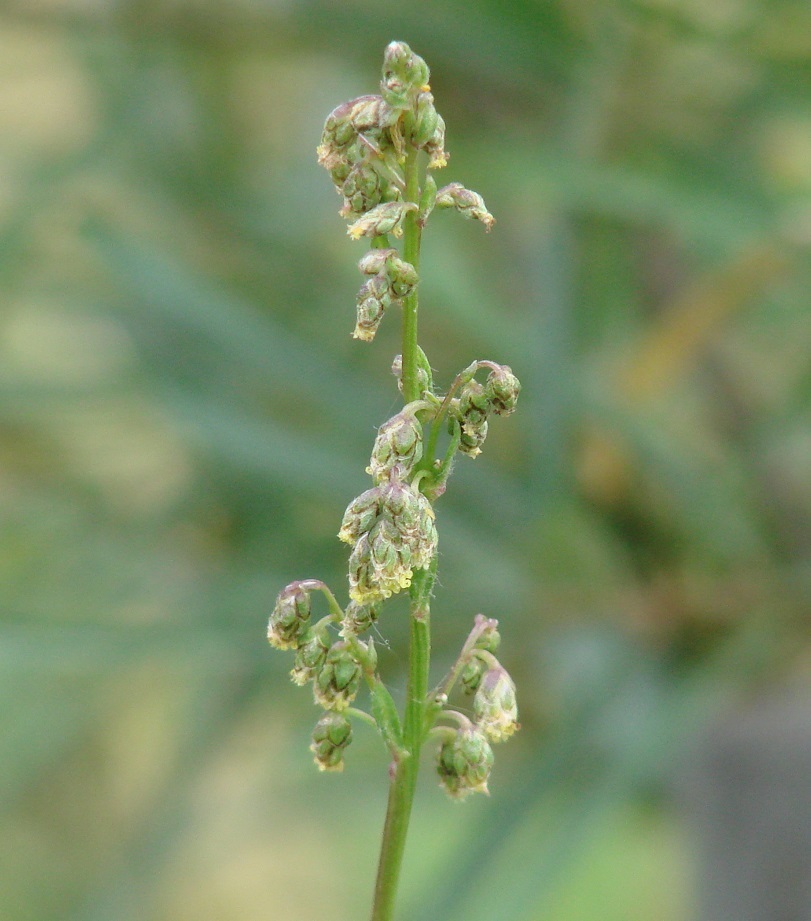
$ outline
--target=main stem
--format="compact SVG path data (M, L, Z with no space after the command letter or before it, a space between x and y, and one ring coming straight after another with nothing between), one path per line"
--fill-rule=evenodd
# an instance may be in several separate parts
M421 748L425 733L425 714L428 690L428 677L430 658L430 635L429 604L432 576L427 570L417 570L411 586L409 671L403 729L405 753L397 757L391 767L391 783L382 840L371 921L392 921L396 894L418 774ZM402 367L403 393L406 404L420 398L417 359L417 319L418 299L416 289L404 300L403 310ZM419 263L420 231L416 214L412 212L405 217L403 258L418 270ZM406 200L419 203L418 151L409 148L405 166Z

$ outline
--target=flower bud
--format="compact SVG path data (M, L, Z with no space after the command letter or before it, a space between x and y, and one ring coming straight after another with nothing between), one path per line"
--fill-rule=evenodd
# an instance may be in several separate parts
M485 387L485 392L490 404L490 408L498 415L507 415L514 412L521 389L521 384L508 365L501 365L489 374Z
M452 739L445 741L439 751L437 767L441 784L451 797L461 799L474 792L488 793L487 783L494 759L492 750L484 735L472 727L459 729Z
M378 608L371 604L361 604L351 600L345 611L344 617L341 623L341 633L343 637L357 636L371 628L378 618Z
M404 409L381 426L376 438L369 465L366 470L378 484L389 478L395 468L399 468L401 475L406 475L423 456L423 437L422 426L413 413Z
M498 622L494 619L488 619L480 614L476 616L477 625L485 621L485 627L481 632L475 642L475 649L493 653L498 649L501 639L498 629Z
M334 712L328 712L323 715L314 728L310 748L315 756L314 760L320 771L342 771L344 766L343 753L345 748L350 744L352 737L351 725L348 719L341 714Z
M488 428L488 424L485 420L478 427L470 426L463 428L460 439L459 452L473 458L478 457L481 453L481 447L486 439Z
M435 108L433 95L426 91L420 93L417 99L412 139L415 146L420 148L431 141L434 137L439 123L439 115Z
M371 237L391 233L395 236L402 236L402 223L407 212L417 210L417 205L411 202L394 201L381 203L365 214L348 227L347 233L356 240L363 236Z
M431 387L431 382L429 373L425 368L418 365L416 370L417 374L417 381L422 394ZM402 355L397 355L393 361L391 371L397 380L398 388L402 394L403 388L402 375L403 371L402 366Z
M484 388L476 380L471 380L462 387L459 398L458 409L459 418L463 428L467 425L478 427L486 420L490 407L490 402Z
M478 729L492 743L506 740L518 729L515 685L506 670L499 666L487 671L482 678L476 691L473 703L473 708Z
M390 290L393 297L400 300L408 295L418 282L418 275L414 266L395 255L388 259L386 270L390 285Z
M477 690L481 682L482 677L490 666L479 657L474 655L467 661L460 674L460 681L463 686L466 693L471 694Z
M380 248L378 249L371 249L358 261L358 268L362 274L374 276L386 273L386 267L389 260L393 257L398 257L398 250L391 248Z
M386 306L385 302L375 297L368 297L358 301L356 309L356 324L351 336L358 340L367 342L373 341L384 315Z
M388 105L398 109L403 109L408 107L413 96L426 87L430 76L429 68L424 60L413 52L405 42L392 42L384 49L383 78L381 82L381 93Z
M436 207L441 208L453 207L465 217L478 220L484 224L485 230L489 232L495 222L494 218L487 210L483 199L478 193L467 189L459 183L454 182L444 187L437 192Z
M385 129L391 127L397 120L399 115L380 95L364 95L353 100L349 103L350 109L349 117L353 128L358 134L369 135L378 138L383 137Z
M279 649L298 648L301 638L306 630L311 611L311 601L309 591L302 588L300 582L293 582L284 588L277 597L276 604L268 622L267 637L271 645Z
M353 543L363 534L369 531L377 517L381 498L380 490L375 487L364 492L350 503L345 512L340 530L338 534L339 539L347 543Z
M341 211L341 216L346 218L357 217L379 205L389 189L389 183L368 163L359 163L352 167L341 187L341 191L344 197L344 205Z
M295 658L291 678L297 685L302 686L317 675L324 664L329 648L329 634L325 628L310 628L302 637Z
M450 155L444 149L446 125L441 115L437 115L437 125L431 138L425 143L423 148L429 155L428 169L434 169L442 168L446 166Z
M477 457L481 452L481 447L486 438L488 429L487 416L490 404L484 389L476 380L470 380L462 388L459 399L454 408L454 415L458 418L461 428L459 451L464 454L473 458Z
M361 667L344 641L338 641L331 646L327 653L325 661L314 682L314 696L316 703L328 710L341 711L347 708L358 694L362 672Z

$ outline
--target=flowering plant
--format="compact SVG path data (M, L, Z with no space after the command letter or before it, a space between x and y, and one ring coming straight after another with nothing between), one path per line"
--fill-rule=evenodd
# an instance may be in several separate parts
M353 240L369 239L370 247L358 263L365 280L357 294L355 339L372 341L386 313L397 307L402 311L402 351L391 366L406 405L379 428L367 469L373 485L348 505L337 537L351 546L348 570L348 604L343 608L325 583L312 579L293 582L280 592L268 624L268 639L275 648L295 650L292 678L299 686L312 682L315 702L325 711L314 728L311 747L318 768L324 771L342 771L345 750L352 740L352 720L370 722L380 733L391 754L390 789L371 921L391 920L423 744L430 740L437 742L436 766L442 788L457 800L475 792L487 793L493 758L492 744L508 739L518 729L515 685L494 654L499 644L498 622L479 613L454 665L437 687L429 689L430 605L437 566L438 541L434 505L444 491L457 453L476 458L481 452L491 416L513 413L521 385L508 366L478 359L458 374L444 393L435 387L431 366L417 338L420 241L423 230L435 210L453 209L491 229L495 222L480 195L455 182L438 189L431 172L447 165L444 121L435 109L427 64L403 42L392 42L385 50L380 95L364 95L338 106L327 118L317 154L343 200L341 211ZM410 640L407 700L402 718L381 676L373 639L362 639L377 622L386 599L406 590L410 598ZM473 697L470 715L448 705L456 685ZM312 618L313 594L323 594L328 612L320 620ZM353 705L363 682L370 691L369 713ZM402 239L402 251L392 245L391 238Z

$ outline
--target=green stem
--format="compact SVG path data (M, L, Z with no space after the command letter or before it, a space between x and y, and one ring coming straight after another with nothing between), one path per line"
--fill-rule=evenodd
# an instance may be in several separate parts
M416 286L403 302L402 376L404 400L407 404L420 398L420 392L418 377L418 349L417 326L418 294ZM417 212L409 212L404 219L404 241L403 258L419 272L419 258L421 231L417 218ZM406 193L405 200L417 203L420 198L418 164L419 150L409 148L405 165Z
M430 657L430 626L429 601L432 578L430 572L422 570L416 574L411 588L411 629L408 685L403 734L407 754L395 759L382 841L371 921L391 921L419 769L420 752L425 736L425 711L427 698Z
M411 601L409 667L406 705L403 726L403 741L406 752L396 756L392 764L388 804L382 839L371 921L392 921L396 895L418 774L421 748L425 737L425 711L427 703L430 644L429 600L433 577L432 572L422 570L415 573L410 591ZM419 349L417 335L418 297L416 287L403 303L402 350L402 372L404 401L408 404L420 398L418 375ZM416 212L409 212L404 221L404 260L419 270L420 230ZM405 162L406 201L419 202L418 150L409 148Z

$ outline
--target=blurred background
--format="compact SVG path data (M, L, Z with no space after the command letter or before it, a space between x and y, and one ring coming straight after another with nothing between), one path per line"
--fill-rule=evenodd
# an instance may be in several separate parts
M475 357L510 363L525 385L518 413L494 424L481 459L462 459L439 508L441 583L434 605L436 678L452 659L478 610L502 621L502 658L519 685L523 731L497 754L490 798L457 805L444 799L426 762L404 873L400 916L415 921L691 921L732 917L710 906L739 833L722 834L748 800L796 814L811 801L807 784L794 798L740 792L737 812L722 808L725 782L746 762L748 784L781 774L761 768L759 743L791 778L795 736L808 750L811 568L811 10L805 0L450 0L446 3L267 0L6 0L0 13L0 573L0 917L14 921L355 921L367 914L386 795L386 754L374 734L359 726L344 775L318 776L307 748L317 709L287 678L291 658L266 648L265 625L276 591L294 578L321 577L343 595L347 549L334 538L345 504L368 485L364 470L375 429L400 403L388 366L398 349L397 323L388 317L372 347L351 340L361 247L347 239L329 178L314 159L324 117L338 102L376 90L383 47L401 38L429 61L437 106L447 122L450 165L439 177L479 190L499 222L493 234L446 213L432 221L424 246L422 337L441 385ZM402 701L406 619L396 603L381 624L381 666Z

